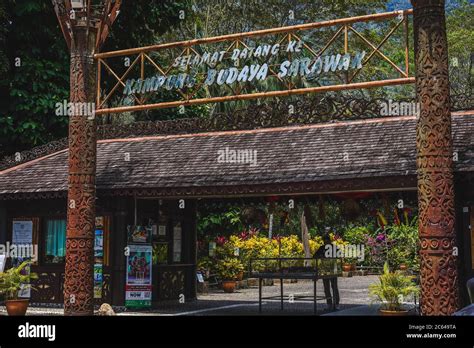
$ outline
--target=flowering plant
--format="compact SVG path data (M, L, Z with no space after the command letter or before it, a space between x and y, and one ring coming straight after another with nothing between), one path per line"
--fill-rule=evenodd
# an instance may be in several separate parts
M243 272L244 268L242 264L239 259L234 257L235 258L226 258L222 259L217 262L217 271L222 280L235 280L240 272Z
M216 239L216 244L220 246L224 245L224 244L226 241L226 237L224 236L217 236Z

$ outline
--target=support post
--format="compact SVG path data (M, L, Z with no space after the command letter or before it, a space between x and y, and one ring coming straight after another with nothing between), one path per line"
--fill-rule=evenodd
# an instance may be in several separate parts
M0 243L4 245L6 244L7 238L7 216L6 205L4 201L1 201L0 204Z
M420 113L416 129L417 151L418 189L420 254L421 258L421 314L426 315L450 315L458 309L458 282L456 238L454 225L455 219L452 158L452 145L447 43L445 21L444 0L411 0L414 8L414 37L416 72L416 87L417 99L420 104Z
M95 117L90 115L83 115L76 109L69 119L69 163L66 256L64 291L64 315L93 315L93 253L95 218L95 204L96 194L95 185L96 163L96 128ZM95 48L97 29L91 24L84 22L74 28L75 39L72 43L71 48L70 77L70 102L74 105L81 103L95 103L95 90L96 68L93 58Z
M131 219L130 197L121 197L116 199L114 220L112 224L113 228L111 232L111 243L113 247L112 256L113 261L112 264L112 305L123 306L125 305L125 292L126 270L126 258L124 250L127 245L127 233L126 235L128 221Z

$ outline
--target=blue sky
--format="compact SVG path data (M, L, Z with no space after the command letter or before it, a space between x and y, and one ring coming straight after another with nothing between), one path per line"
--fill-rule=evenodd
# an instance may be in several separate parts
M410 1L411 0L391 0L388 5L386 9L390 11L410 8L412 7ZM458 5L459 1L460 0L446 0L446 6L447 10ZM469 0L470 4L474 4L474 0Z

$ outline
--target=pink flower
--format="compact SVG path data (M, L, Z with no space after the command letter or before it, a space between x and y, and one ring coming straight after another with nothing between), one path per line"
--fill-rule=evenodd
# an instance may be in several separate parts
M254 227L249 230L249 234L250 236L254 236L258 234L259 232L260 231L256 228Z
M244 231L240 233L239 237L241 240L245 240L249 237L249 233L248 232L244 230Z
M220 236L216 237L216 243L220 246L224 245L226 241L226 237L224 236Z

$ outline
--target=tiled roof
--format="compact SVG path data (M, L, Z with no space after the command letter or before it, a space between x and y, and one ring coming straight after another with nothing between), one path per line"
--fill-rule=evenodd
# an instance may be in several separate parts
M392 118L279 128L123 139L101 140L97 146L97 189L196 187L292 183L342 179L415 175L416 169L415 116ZM0 172L0 195L13 193L67 191L67 163L68 151L64 150L5 170ZM454 151L458 152L458 160L455 164L455 171L474 171L474 112L453 113ZM257 165L218 162L219 151L229 149L257 151Z

